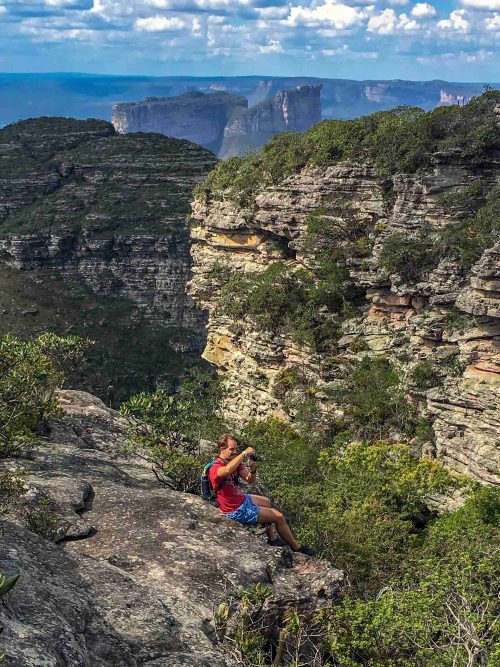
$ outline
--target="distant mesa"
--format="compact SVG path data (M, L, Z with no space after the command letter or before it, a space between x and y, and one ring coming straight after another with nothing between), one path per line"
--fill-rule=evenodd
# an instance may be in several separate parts
M221 91L207 94L200 92L191 92L171 97L148 97L139 102L114 104L111 120L118 133L143 132L155 132L178 138L188 139L207 148L222 158L244 154L263 145L275 134L286 131L302 132L321 120L320 84L309 85L305 84L291 89L279 90L275 95L248 108L248 100L244 97Z
M189 92L175 97L148 97L141 102L114 104L112 115L112 122L117 132L121 133L142 132L155 132L177 138L186 139L202 146L217 154L221 146L224 128L235 112L248 109L248 100L244 97L224 92L208 94L200 92Z

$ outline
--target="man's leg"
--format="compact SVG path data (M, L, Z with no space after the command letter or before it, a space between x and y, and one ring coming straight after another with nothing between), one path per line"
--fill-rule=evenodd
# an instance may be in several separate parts
M251 498L256 505L260 507L267 507L272 508L272 503L270 499L264 496L257 495L251 494ZM270 523L267 526L267 533L268 539L272 542L277 539L277 535L276 530L274 524Z
M281 538L295 551L299 549L300 545L294 537L282 513L275 509L267 507L260 507L258 519L258 523L266 525L274 523Z

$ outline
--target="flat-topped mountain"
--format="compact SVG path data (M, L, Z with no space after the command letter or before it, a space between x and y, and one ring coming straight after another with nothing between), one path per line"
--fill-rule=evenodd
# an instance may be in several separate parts
M246 98L224 92L216 92L209 94L198 92L190 92L178 96L163 98L149 97L140 102L117 104L113 106L112 121L116 131L122 134L132 132L154 132L191 141L201 145L217 154L220 148L224 129L236 111L247 109L248 105Z
M263 145L275 134L286 131L304 131L321 119L320 85L300 85L293 89L278 91L272 98L264 100L249 109L247 99L223 92L215 92L210 94L190 93L168 98L147 98L142 102L117 104L113 106L113 123L117 132L156 132L196 142L224 158L244 154Z
M300 85L293 89L280 90L271 98L262 101L247 110L239 110L225 128L222 146L218 154L221 159L233 156L242 155L263 145L275 134L288 131L303 132L321 120L321 104L320 97L321 85Z

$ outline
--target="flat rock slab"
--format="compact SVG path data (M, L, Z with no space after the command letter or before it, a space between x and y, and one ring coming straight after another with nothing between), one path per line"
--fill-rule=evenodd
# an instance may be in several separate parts
M317 608L329 603L336 596L343 574L323 562L269 547L261 537L222 516L216 508L197 497L162 488L144 463L123 454L126 433L124 421L96 398L82 392L63 391L60 395L61 405L67 416L52 423L50 434L31 462L30 495L47 497L61 520L60 545L52 544L12 522L5 523L0 556L0 572L21 572L22 577L0 607L0 621L5 627L0 643L9 656L6 666L27 667L146 665L153 667L214 667L234 664L214 646L211 621L214 607L240 588L260 582L274 588L270 603L278 608L295 606Z

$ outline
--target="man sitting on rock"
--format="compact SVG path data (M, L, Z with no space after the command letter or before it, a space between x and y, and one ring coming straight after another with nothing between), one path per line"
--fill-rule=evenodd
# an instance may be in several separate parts
M209 479L216 496L219 508L229 518L247 525L263 524L268 526L269 545L278 545L278 540L274 526L275 525L280 537L295 551L311 556L315 555L315 550L309 547L301 546L294 537L282 513L273 507L270 499L264 496L244 494L238 484L239 477L250 483L254 483L256 478L256 462L251 460L248 467L242 464L244 458L254 454L254 449L249 447L239 454L237 440L231 435L226 433L218 440L218 456L209 470Z

